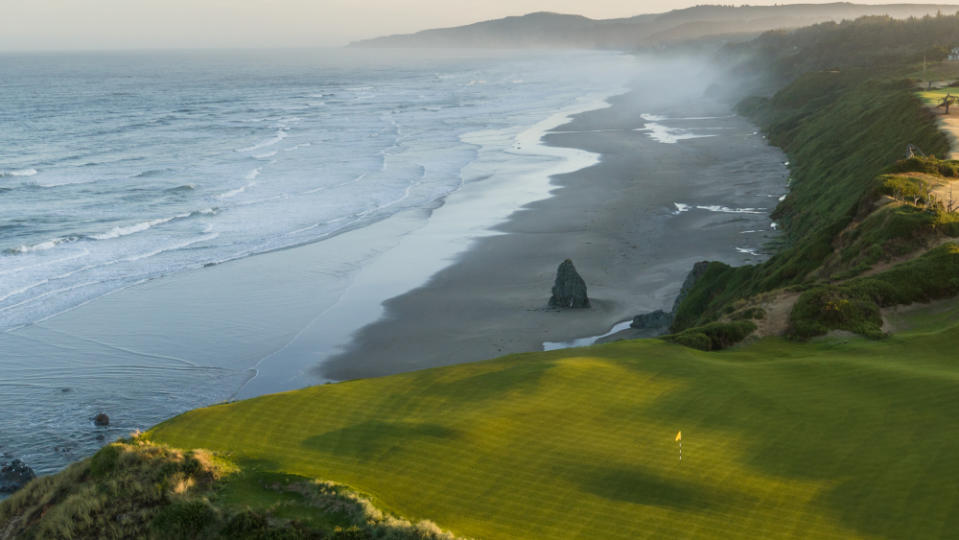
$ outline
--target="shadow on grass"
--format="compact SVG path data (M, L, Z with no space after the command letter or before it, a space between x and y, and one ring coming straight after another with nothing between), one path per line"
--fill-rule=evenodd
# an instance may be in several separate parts
M551 362L541 361L519 361L500 369L494 370L449 382L435 381L430 385L430 395L455 399L458 402L468 401L472 402L502 398L511 391L535 387L544 374L555 365Z
M625 465L613 465L609 466L579 466L572 479L580 485L583 491L616 502L623 502L646 506L664 507L685 510L704 509L727 505L733 502L720 494L706 492L699 487L677 478L663 478L637 467Z
M365 460L402 447L416 444L424 440L433 439L440 440L460 437L459 431L437 424L370 421L306 438L301 442L301 446L311 450L342 455L353 455Z

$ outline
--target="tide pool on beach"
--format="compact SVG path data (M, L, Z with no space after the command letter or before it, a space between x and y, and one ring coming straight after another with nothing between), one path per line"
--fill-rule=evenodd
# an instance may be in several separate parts
M534 59L494 58L486 69L500 74L503 63L520 62L525 74L502 74L509 84L448 107L460 115L411 129L398 121L394 133L406 137L374 162L380 183L373 183L351 160L349 144L334 155L314 137L297 131L310 120L263 126L266 133L243 144L223 144L225 157L241 154L256 168L222 176L223 184L205 191L202 171L176 176L170 185L196 178L194 187L173 192L183 212L214 202L213 212L166 221L141 212L156 205L135 198L158 180L116 182L77 188L64 196L134 201L128 220L46 247L44 237L67 238L52 227L35 241L7 235L6 265L37 254L36 267L52 271L21 284L4 277L24 273L9 265L0 271L0 286L7 288L7 329L1 333L0 451L22 458L41 473L54 471L112 439L197 406L339 380L475 360L543 347L541 343L602 334L617 322L669 303L690 265L701 257L737 263L753 260L773 233L767 215L786 187L782 155L719 102L688 105L687 97L705 89L683 82L684 93L671 92L690 72L609 53L584 53L583 62L610 62L597 68L622 70L616 77L548 89L547 77L559 77L557 54ZM585 313L562 313L543 310L556 264L572 255L590 285L595 307ZM336 161L362 178L350 204L374 204L375 212L349 210L336 217L338 187L326 187L324 177ZM455 89L489 86L475 68L446 75L418 66L436 81L458 80ZM518 103L513 118L484 108L484 98L501 110L504 95L515 97L526 79L544 83ZM42 165L35 176L13 176L11 192L53 189L39 185L49 173ZM353 101L375 100L376 87L349 80ZM94 268L84 257L105 249L122 262ZM374 186L397 187L404 203L383 208L393 195L368 191ZM110 428L94 427L90 419L101 410L111 415ZM287 155L313 155L330 163L279 161ZM98 294L62 299L59 295L85 288L89 281ZM456 137L440 145L435 132L450 129ZM24 162L3 162L0 170L23 171ZM457 167L448 162L465 148L470 152ZM336 115L328 110L315 118L317 127ZM397 95L393 108L423 89ZM452 129L459 120L485 129ZM391 107L386 124L404 118ZM629 78L633 91L616 98ZM446 172L427 175L438 162ZM334 225L313 225L322 215ZM546 66L542 72L528 72L538 62ZM269 105L285 116L283 102ZM750 212L725 212L720 209L756 209ZM48 288L57 278L69 281Z

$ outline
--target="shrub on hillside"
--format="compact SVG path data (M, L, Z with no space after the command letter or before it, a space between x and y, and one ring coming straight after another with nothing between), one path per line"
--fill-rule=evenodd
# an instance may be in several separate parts
M873 276L854 279L841 284L815 287L802 293L790 315L789 336L799 339L805 339L824 334L832 330L847 330L872 338L883 337L880 308L929 301L959 295L959 244L949 243L934 249L920 257Z
M682 332L663 337L668 341L696 349L707 351L720 350L730 347L743 340L757 328L751 320L739 320L731 322L716 322L686 330Z
M941 160L933 156L914 156L910 158L901 160L897 162L889 168L889 172L896 173L916 172L947 177L959 177L959 161L953 160Z

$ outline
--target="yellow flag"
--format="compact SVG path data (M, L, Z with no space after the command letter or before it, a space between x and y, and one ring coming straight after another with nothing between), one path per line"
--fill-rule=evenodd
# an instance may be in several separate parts
M679 431L676 436L675 440L677 441L675 442L680 442L682 439L682 433L683 432Z

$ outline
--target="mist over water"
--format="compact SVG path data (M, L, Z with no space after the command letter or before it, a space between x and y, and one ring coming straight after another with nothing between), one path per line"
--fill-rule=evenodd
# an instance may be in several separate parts
M297 51L1 55L0 129L0 331L36 322L122 287L186 269L322 239L406 209L432 205L465 182L460 171L477 156L477 146L463 141L462 135L480 130L523 128L584 97L624 85L634 57L598 52L442 52L421 53L322 49Z

